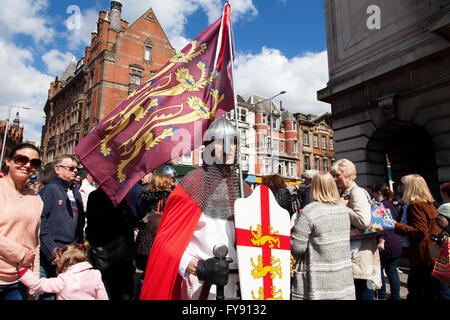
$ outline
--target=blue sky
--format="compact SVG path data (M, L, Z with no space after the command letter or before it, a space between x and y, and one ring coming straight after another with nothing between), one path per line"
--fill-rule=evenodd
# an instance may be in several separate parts
M286 94L280 97L285 107L293 112L298 112L319 114L330 110L330 105L316 101L316 91L325 87L328 79L324 7L322 0L231 0L233 25L236 51L235 70L236 91L246 99L253 93L268 97L286 89ZM74 54L77 60L81 58L90 42L90 33L95 29L99 10L109 10L110 0L2 0L3 11L0 15L0 73L0 119L6 119L8 105L31 107L20 110L20 121L25 124L24 139L40 141L41 128L45 120L43 110L50 82L63 73ZM122 18L132 23L151 6L172 44L178 51L221 15L224 0L122 0ZM81 17L79 25L73 24L75 16ZM14 107L11 114L13 119L18 109Z

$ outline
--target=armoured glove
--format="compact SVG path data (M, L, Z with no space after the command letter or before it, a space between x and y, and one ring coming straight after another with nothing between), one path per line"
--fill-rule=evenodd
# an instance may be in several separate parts
M199 280L209 282L213 284L221 286L225 286L228 282L229 268L229 264L233 260L229 258L225 259L221 259L214 257L206 260L199 260L197 267L197 276Z

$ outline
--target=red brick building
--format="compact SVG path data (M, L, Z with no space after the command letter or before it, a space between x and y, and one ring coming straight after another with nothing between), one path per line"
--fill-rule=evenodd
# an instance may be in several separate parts
M76 62L75 58L69 65L63 75L50 84L48 99L45 105L46 122L42 131L42 147L44 164L48 167L56 156L65 153L73 154L76 144L85 135L105 116L117 106L142 83L146 81L173 56L175 52L151 8L130 25L127 21L121 19L122 5L120 1L111 1L111 7L109 11L100 11L97 26L97 31L92 33L90 46L85 49L85 56Z

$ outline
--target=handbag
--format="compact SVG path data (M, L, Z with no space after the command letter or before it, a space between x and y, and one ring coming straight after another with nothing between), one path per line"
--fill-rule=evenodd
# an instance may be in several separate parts
M432 275L443 282L450 284L450 253L449 236L445 235L437 258L433 268Z
M364 230L360 230L355 227L351 226L350 235L351 240L361 239L373 236L377 236L386 231L394 229L395 225L394 220L389 209L385 208L383 204L372 200L366 190L363 189L367 197L370 204L371 210L371 225L368 229Z
M147 223L143 229L139 230L138 234L136 238L136 249L135 253L136 257L136 264L139 269L144 270L155 238L157 230L159 226L162 214L163 206L163 198L158 203L157 211L150 213Z
M129 244L123 235L119 236L119 237L103 246L95 247L91 247L90 252L91 260L94 267L102 272L106 271L108 269L112 266L132 261L133 258L131 249Z

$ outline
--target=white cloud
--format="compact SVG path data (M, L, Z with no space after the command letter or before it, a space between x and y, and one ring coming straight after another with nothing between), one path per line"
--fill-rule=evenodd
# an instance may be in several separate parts
M317 91L326 87L328 79L328 70L327 55L326 51L318 53L308 53L289 59L282 54L279 50L264 47L259 54L249 54L237 53L235 64L235 83L238 94L246 98L253 94L270 97L283 90L288 92L274 100L278 102L281 98L284 107L294 113L298 112L307 113L320 114L324 112L330 112L330 105L317 100Z
M47 67L47 72L53 76L62 75L65 70L73 58L73 54L69 52L63 53L55 49L52 49L43 55L42 58Z
M47 98L47 94L49 85L53 78L39 71L32 66L33 60L32 53L28 50L19 48L13 44L4 41L0 39L0 69L6 77L0 77L0 98L1 107L0 118L5 120L8 108L7 105L20 106L25 106L32 109L19 109L21 123L25 125L24 134L24 139L40 142L41 128L44 123L44 116L43 107ZM13 107L11 113L11 119L13 119L17 111L17 107Z
M208 18L208 22L212 23L220 17L223 9L223 5L221 0L163 0L149 0L145 1L139 0L123 0L122 15L128 22L132 23L142 15L147 10L151 7L173 47L178 51L184 48L190 40L186 38L185 29L188 23L189 16L198 10L203 10ZM247 17L256 15L257 11L251 0L231 1L232 17L233 21Z
M44 13L48 7L48 0L2 0L1 5L3 9L0 15L0 27L2 30L2 38L6 38L16 34L23 34L31 36L36 42L50 43L55 35L55 31L49 24L50 19Z

